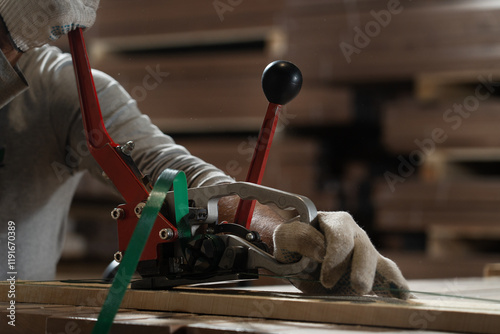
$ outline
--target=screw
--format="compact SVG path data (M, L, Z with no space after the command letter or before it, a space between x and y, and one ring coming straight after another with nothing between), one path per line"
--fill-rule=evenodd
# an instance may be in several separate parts
M115 261L120 263L123 258L122 252L121 251L117 251L114 255L114 259Z
M123 209L119 208L116 208L111 211L111 217L116 220L121 219L123 219L125 216L125 211Z
M256 240L255 239L255 235L252 233L250 232L246 234L246 240L251 242L252 241Z
M123 154L128 155L130 155L132 151L135 147L135 143L132 141L128 141L128 142L120 147L121 150Z
M144 207L145 207L145 203L143 202L139 202L141 203L138 203L136 207L134 209L134 213L136 214L137 218L140 218Z
M174 236L174 231L170 228L165 228L161 230L160 229L159 234L160 238L164 240L169 240L173 238Z

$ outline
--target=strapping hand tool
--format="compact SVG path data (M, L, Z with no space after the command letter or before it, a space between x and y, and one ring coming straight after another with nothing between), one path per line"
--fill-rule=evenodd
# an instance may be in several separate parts
M104 125L81 28L69 33L70 46L77 80L84 126L90 152L126 201L111 212L118 225L119 250L115 254L115 260L121 263L127 251L141 252L135 269L143 279L132 282L132 289L165 289L180 285L256 278L260 267L281 276L287 276L301 273L310 262L305 257L297 263L283 264L277 261L267 252L267 248L256 231L249 230L253 207L252 202L256 200L264 204L273 204L282 209L295 209L303 222L311 225L316 219L316 208L308 198L259 185L276 125L278 113L282 105L294 98L299 92L302 81L299 69L289 62L279 61L271 63L264 72L262 80L265 93L270 103L255 152L247 181L189 189L181 184L173 190L165 189L156 191L167 200L158 202L158 216L148 217L152 226L142 250L132 250L128 247L139 224L145 224L143 215L153 188L148 177L142 174L130 156L134 143L117 144L111 139ZM218 221L217 203L221 197L237 194L242 200L235 224Z

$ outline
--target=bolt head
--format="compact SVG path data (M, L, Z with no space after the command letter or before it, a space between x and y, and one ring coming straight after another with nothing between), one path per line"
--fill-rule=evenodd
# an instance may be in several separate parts
M116 220L123 219L125 216L125 211L121 208L116 208L111 211L111 217Z
M120 263L122 261L123 257L123 255L121 251L119 251L114 254L114 259L115 261Z
M171 240L174 236L174 231L170 228L165 228L161 230L160 229L159 235L161 239L166 240Z
M137 218L140 218L142 214L143 208L145 207L145 203L143 202L142 202L138 204L137 205L134 209L134 213L136 214Z
M250 232L246 234L246 240L251 242L252 241L256 240L255 239L255 235L252 233Z

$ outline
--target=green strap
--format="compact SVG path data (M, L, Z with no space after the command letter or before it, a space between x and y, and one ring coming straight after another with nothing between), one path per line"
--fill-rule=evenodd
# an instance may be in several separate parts
M167 193L173 185L174 189L175 213L176 221L178 228L179 237L185 238L191 235L190 228L185 220L188 214L188 206L187 183L185 174L181 171L166 169L162 173L157 180L144 208L124 255L100 313L97 322L92 331L93 334L103 334L108 333L111 327L115 316L123 299L125 293L138 264L139 260L155 221L164 202Z

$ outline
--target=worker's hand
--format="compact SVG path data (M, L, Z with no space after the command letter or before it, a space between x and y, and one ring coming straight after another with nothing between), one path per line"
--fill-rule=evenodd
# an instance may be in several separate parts
M88 28L94 24L99 0L0 0L0 14L4 21L15 45L20 51L25 52L32 48L40 46L57 39L68 32L77 28Z
M273 236L274 244L274 256L278 261L286 263L295 262L303 255L312 259L318 264L295 279L291 279L291 282L305 293L348 295L363 295L373 293L380 296L387 296L408 299L410 295L407 283L396 264L391 260L380 255L371 242L365 231L360 228L353 219L351 215L345 212L318 212L319 231L310 225L296 220L282 224L275 231Z

